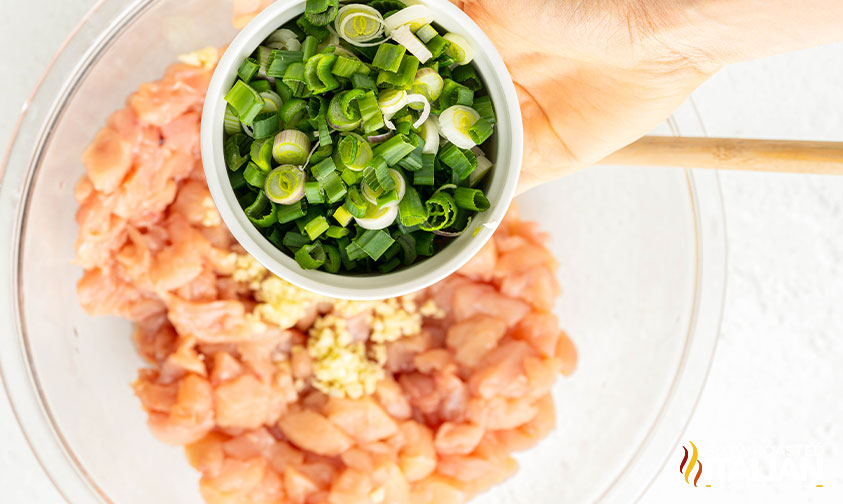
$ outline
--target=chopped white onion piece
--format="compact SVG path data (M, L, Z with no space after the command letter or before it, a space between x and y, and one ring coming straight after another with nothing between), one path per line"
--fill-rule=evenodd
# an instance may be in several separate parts
M410 30L409 25L404 25L391 32L392 38L393 40L403 46L423 64L431 58L432 58L432 53Z
M463 149L470 149L476 145L469 135L469 130L473 124L477 122L480 118L479 112L470 107L459 105L454 105L444 110L439 117L439 125L441 134L450 142Z
M378 106L383 114L390 117L407 105L408 101L408 95L406 91L398 89L389 89L380 93L378 100Z
M417 129L426 121L430 114L431 106L429 102L426 97L421 94L407 94L407 104L421 103L423 105L423 109L419 118L413 125L413 128Z
M366 217L360 218L355 217L356 223L365 229L372 230L376 230L383 229L394 223L395 220L398 214L398 205L394 203L383 207L385 208L378 209L366 214Z
M430 116L424 123L421 128L422 135L425 143L422 152L426 154L435 154L438 152L440 144L440 131L436 116Z
M391 32L404 25L409 25L410 30L414 32L423 26L432 22L434 19L432 10L426 6L421 4L416 4L404 8L384 19L385 24Z
M351 44L361 47L370 47L377 46L390 39L389 36L377 41L371 41L383 35L386 25L380 12L370 6L362 4L349 4L340 8L334 22L334 27L339 36ZM358 20L366 20L361 25Z

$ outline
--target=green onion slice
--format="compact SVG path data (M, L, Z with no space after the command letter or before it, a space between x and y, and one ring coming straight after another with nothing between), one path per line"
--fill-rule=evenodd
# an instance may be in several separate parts
M402 225L408 227L418 226L426 221L428 217L425 207L422 203L418 192L412 185L407 188L406 194L400 202L398 206L399 214L399 219Z
M329 225L326 219L323 215L319 215L309 221L305 224L304 229L305 233L307 234L311 241L315 240L326 231L329 229Z
M230 105L226 105L226 108L224 118L224 131L226 135L233 135L241 132L241 124L236 112Z
M377 47L378 49L372 61L372 67L391 72L397 72L399 69L406 50L403 46L387 43L383 43Z
M311 144L310 140L306 134L298 130L287 129L282 131L275 136L272 148L272 156L275 161L280 164L304 165L307 159L308 154L311 148Z
M285 128L289 129L293 129L305 115L306 111L306 102L300 98L293 98L283 103L283 104L279 110L279 116Z
M324 26L329 24L334 21L338 13L338 0L307 0L305 10L305 15L306 19L316 26Z
M398 215L398 205L394 204L379 208L374 205L368 205L366 214L362 217L355 217L356 223L361 227L368 230L378 230L386 228L394 223Z
M374 156L371 146L367 140L357 133L345 133L341 135L334 153L337 158L337 165L342 166L357 172L362 171L372 160Z
M258 193L254 202L245 209L245 214L255 226L263 228L268 227L277 222L276 211L276 207L274 203L268 199L266 195L262 191Z
M257 91L241 80L238 80L224 98L227 103L235 110L242 123L250 126L255 117L260 113L264 106L264 102L260 95Z
M342 266L341 256L338 248L333 245L323 243L322 245L326 258L322 267L329 273L337 274Z
M246 134L238 133L227 138L223 145L225 163L229 170L236 171L240 169L250 158L250 150L251 140Z
M278 223L283 224L291 222L305 216L307 212L307 205L304 199L290 205L284 205L278 206L276 214Z
M461 149L454 144L448 144L440 150L438 157L441 162L452 169L458 180L465 180L477 166L477 160L475 155L471 150L465 149Z
M395 241L388 233L382 230L366 230L359 236L354 239L352 243L358 246L366 255L375 260L379 259Z
M477 167L470 174L468 180L469 186L473 187L477 185L493 167L493 163L484 155L483 151L476 147L472 149L477 159Z
M386 39L372 43L373 39L383 36L385 24L382 15L375 9L369 6L360 4L352 4L341 7L334 22L334 26L339 36L351 44L360 47L371 47L383 43Z
M317 242L316 243L304 245L295 252L295 260L302 268L308 270L313 269L317 269L325 263L326 259L326 255L321 243Z
M253 141L250 151L250 159L256 164L259 169L265 173L269 172L271 170L272 152L272 142L268 139Z
M249 162L243 173L244 180L251 186L259 188L263 188L267 175L267 173L263 171L253 162Z
M344 205L345 211L353 217L359 217L361 218L366 216L368 205L367 201L356 186L349 187Z
M309 58L305 64L305 71L304 76L308 89L315 94L321 94L335 89L339 87L339 83L334 76L331 71L336 59L336 55L320 53L316 54Z
M455 60L458 65L465 65L471 62L474 56L474 49L467 39L460 35L453 33L447 33L443 38L450 43L446 50L446 54Z
M421 229L427 231L434 231L443 229L452 225L456 219L457 209L456 203L451 195L442 190L449 186L443 186L430 198L425 202L425 206L428 216L427 221L419 225Z
M482 190L463 187L459 187L454 190L454 199L458 208L473 211L482 212L490 208L490 203Z
M307 200L308 204L316 205L324 203L324 197L322 187L318 181L305 182L305 196Z
M439 117L439 125L442 135L451 143L463 149L469 149L476 145L469 132L472 126L480 119L480 115L473 108L461 105L454 105L444 110Z
M301 44L295 32L285 28L281 28L271 33L264 43L264 45L273 49L292 51L299 51L301 48Z
M414 93L423 95L431 102L439 99L442 93L443 87L443 80L440 74L431 68L426 67L418 70L415 76L412 89Z
M303 198L305 193L304 188L306 177L305 173L301 168L289 164L282 165L272 170L266 178L265 188L265 192L268 198L274 202L283 205L289 205L297 202Z
M422 42L427 43L434 37L438 35L437 30L430 24L425 24L418 29L415 34Z
M336 94L332 99L328 108L326 117L328 124L333 128L339 131L350 131L356 129L362 121L362 117L359 109L354 102L358 99L366 94L364 90L353 89Z

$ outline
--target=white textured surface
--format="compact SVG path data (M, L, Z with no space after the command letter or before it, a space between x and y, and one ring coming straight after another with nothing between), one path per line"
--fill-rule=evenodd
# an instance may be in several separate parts
M837 469L843 465L843 406L839 400L843 393L843 308L843 178L747 174L722 174L730 246L729 282L722 333L707 387L685 437L698 445L705 469L698 488L688 487L677 473L683 450L679 445L643 501L648 502L751 502L839 502L843 496L843 478ZM695 95L710 135L720 136L821 139L843 140L843 44L730 67L702 87ZM94 0L6 2L0 24L0 61L4 61L0 106L0 141L5 145L21 105L56 48ZM0 502L37 504L61 501L31 455L4 397L0 399Z

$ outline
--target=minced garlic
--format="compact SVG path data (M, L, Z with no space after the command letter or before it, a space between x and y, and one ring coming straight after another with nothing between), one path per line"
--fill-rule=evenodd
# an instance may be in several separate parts
M318 295L297 287L271 274L250 255L237 255L233 279L248 285L258 303L249 317L289 329L307 315L315 304L320 304L321 312L309 330L305 348L310 358L313 373L308 383L320 391L333 396L357 398L374 393L377 382L383 378L387 355L386 343L416 334L421 330L423 317L440 317L445 314L430 299L419 306L415 294L378 301L360 301L338 300ZM370 332L364 339L358 333L356 341L349 329L349 320L363 315L370 324ZM294 385L299 392L309 384L299 378Z
M202 67L207 70L213 69L219 60L219 51L214 47L207 47L192 52L180 55L176 58L181 62L193 66Z

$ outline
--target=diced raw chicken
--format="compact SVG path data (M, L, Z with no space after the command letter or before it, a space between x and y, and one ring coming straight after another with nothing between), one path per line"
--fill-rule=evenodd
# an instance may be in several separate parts
M412 420L408 420L398 425L405 442L404 446L399 453L399 465L407 480L411 482L422 480L431 474L435 469L437 462L433 433L428 427Z
M545 266L537 265L530 269L518 273L514 273L503 278L500 283L500 291L504 295L526 301L536 309L542 311L550 311L559 292L559 287L553 275Z
M556 353L557 344L559 337L559 331L557 319L553 314L547 313L538 313L534 312L525 316L513 329L511 334L513 338L525 341L540 354L545 357L553 357Z
M226 455L243 460L261 456L265 458L277 441L265 428L258 428L253 430L249 430L239 435L224 442L222 447Z
M213 354L212 361L212 369L210 377L211 383L216 386L226 381L240 376L243 371L243 367L230 353L223 351L218 351Z
M534 419L514 429L496 431L494 434L506 451L511 452L524 450L532 447L547 435L555 427L555 409L551 395L547 394L536 402L537 409L537 413Z
M508 397L520 397L529 392L529 383L524 371L523 363L525 359L536 353L525 342L513 340L506 341L485 355L469 380L469 384L473 393L481 397L488 398L500 395Z
M494 276L498 253L496 243L494 239L490 239L477 254L458 270L459 274L478 281L488 282L492 280Z
M185 453L189 463L196 469L204 474L215 475L219 474L222 467L225 456L223 449L223 443L228 439L225 435L212 432L197 441L185 445Z
M173 151L178 151L191 154L194 156L199 156L199 139L200 113L197 111L189 111L175 118L161 127L161 133L165 147Z
M506 332L507 328L505 323L499 319L491 316L478 315L453 325L447 330L447 345L454 350L456 360L462 365L473 368L487 352L494 348Z
M468 499L464 492L456 487L454 480L438 474L434 474L412 485L411 500L412 504L463 504Z
M570 376L576 368L578 358L576 348L568 336L564 331L560 331L555 354L555 358L559 363L560 373L566 376Z
M386 438L394 434L397 429L397 424L374 400L368 397L358 399L336 398L330 398L325 407L325 414L329 420L338 426L358 443L367 443Z
M334 456L339 455L351 447L353 443L352 439L328 419L316 412L305 409L290 411L281 418L278 424L281 430L290 441L301 448L321 455Z
M233 7L233 24L235 28L240 29L244 27L265 8L271 4L273 0L234 0Z
M444 422L437 430L434 443L437 452L442 455L469 454L476 448L486 431L480 426L470 423L460 423Z
M490 430L512 429L520 426L532 420L536 416L538 411L536 406L530 398L520 399L512 399L501 397L495 397L485 400L477 398L469 400L467 411L468 420L481 425Z
M263 383L255 377L249 374L245 374L229 381L223 382L214 389L215 405L217 424L223 427L233 427L251 429L259 427L270 420L271 390L268 384Z
M453 298L453 313L457 321L466 320L476 315L490 315L501 319L510 327L514 325L530 311L529 305L522 301L513 299L500 294L497 290L490 286L483 284L468 284L460 287L455 290Z

